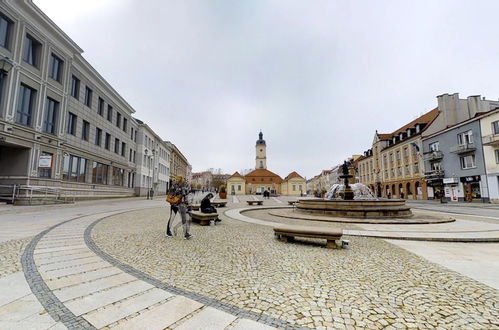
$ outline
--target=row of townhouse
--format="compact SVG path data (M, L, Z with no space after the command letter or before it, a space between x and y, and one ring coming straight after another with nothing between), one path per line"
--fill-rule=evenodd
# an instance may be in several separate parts
M152 189L163 194L172 180L189 176L189 163L175 145L162 139L141 121L133 117L135 111L113 88L82 56L83 50L73 41L30 0L2 0L0 4L0 178L1 194L6 195L17 192L8 190L15 186L19 195L27 194L42 190L80 197L143 195Z
M342 168L342 163L334 166L328 170L322 170L321 173L308 180L307 181L307 193L319 197L323 197L330 189L332 185L337 184L343 184L345 180L339 177L343 175ZM352 177L349 181L350 184L356 183L360 182L357 169L358 165L358 160L362 157L359 155L354 155L346 160L349 167L349 173Z
M360 181L370 187L377 196L389 198L424 199L444 198L451 201L466 201L499 202L499 101L487 100L479 96L470 96L463 100L456 94L444 94L437 97L438 106L434 109L389 134L375 133L372 145L358 161L358 170Z

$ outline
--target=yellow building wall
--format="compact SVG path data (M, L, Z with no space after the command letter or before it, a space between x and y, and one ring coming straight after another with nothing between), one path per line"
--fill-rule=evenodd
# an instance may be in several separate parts
M302 194L306 194L306 182L304 179L298 178L294 178L282 183L282 194L284 195L299 196ZM301 187L301 192L300 189L300 185Z
M246 193L249 194L256 194L257 191L262 191L261 189L267 190L271 191L273 188L272 189L272 184L267 184L263 183L263 184L256 183L252 183L251 186L251 192L250 190L250 186L248 183L246 186ZM277 194L281 194L281 184L274 184L274 190L275 190Z
M246 187L245 180L241 178L235 177L237 178L232 178L228 179L227 184L227 194L231 195L232 194L238 195L242 195L246 193Z

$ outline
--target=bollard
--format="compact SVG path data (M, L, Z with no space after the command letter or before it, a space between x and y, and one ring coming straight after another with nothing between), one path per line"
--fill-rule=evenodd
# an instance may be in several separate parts
M349 240L341 240L341 247L345 249L348 249L349 247Z

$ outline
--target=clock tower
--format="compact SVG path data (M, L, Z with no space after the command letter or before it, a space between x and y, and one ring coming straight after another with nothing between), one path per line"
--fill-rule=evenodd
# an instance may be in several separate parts
M266 143L264 139L263 141L263 134L260 130L259 137L259 138L256 142L256 156L255 169L267 169L266 162Z

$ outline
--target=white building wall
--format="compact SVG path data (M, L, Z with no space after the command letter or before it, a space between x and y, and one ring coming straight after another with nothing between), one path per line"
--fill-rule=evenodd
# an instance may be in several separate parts
M486 143L483 147L483 151L486 173L482 178L488 185L490 201L494 203L499 203L499 156L496 158L496 152L499 152L499 142L492 144L487 144L488 141L494 140L495 141L499 141L499 134L494 134L492 126L492 123L499 121L499 112L495 111L494 113L481 119L480 124L482 139L482 143Z

